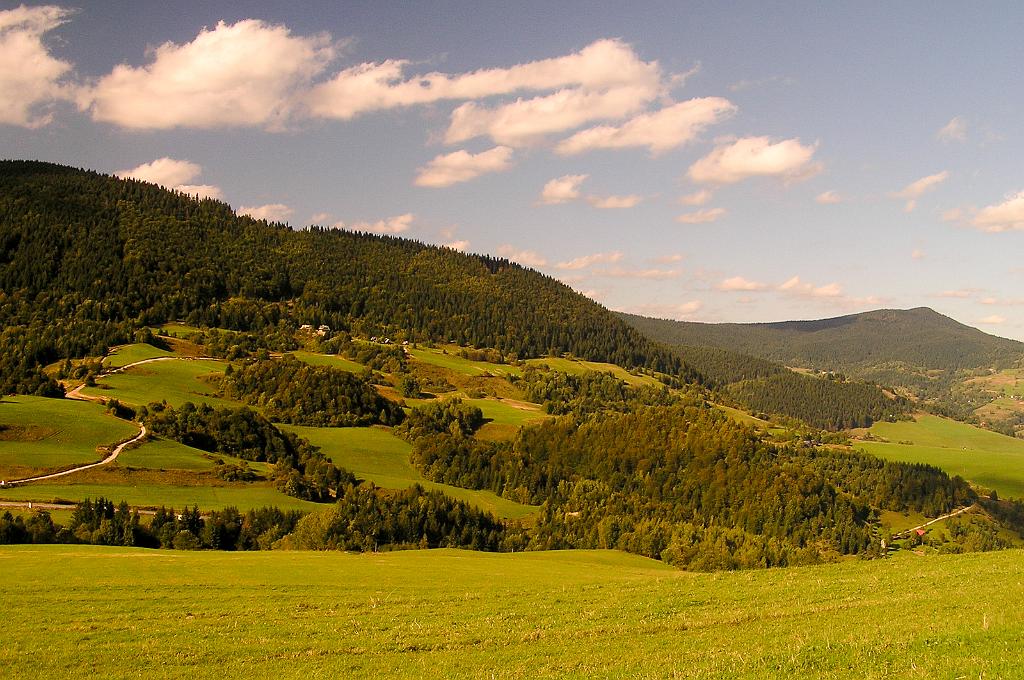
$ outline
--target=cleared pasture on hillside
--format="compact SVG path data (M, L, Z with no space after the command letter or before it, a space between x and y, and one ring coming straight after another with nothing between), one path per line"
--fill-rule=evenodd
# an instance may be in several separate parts
M222 375L228 363L216 360L186 360L182 359L155 362L130 368L125 371L99 379L96 387L86 388L81 392L86 395L118 400L131 405L144 405L165 400L175 408L189 401L196 404L205 403L215 407L221 406L236 407L241 403L216 396L216 387L203 378Z
M519 375L522 370L518 367L506 364L499 364L483 361L476 361L457 356L458 348L453 346L443 350L431 348L412 348L406 349L414 360L440 367L467 376L479 376L487 374L499 376Z
M170 678L449 677L543 678L548 677L834 678L1017 677L1024 664L1024 610L1008 605L1024 596L1024 555L1020 551L922 558L906 554L888 561L854 561L816 567L689 575L639 557L603 551L489 554L444 550L354 555L335 553L194 553L86 546L20 546L0 548L0 596L5 604L5 643L0 649L0 665L11 678L166 677Z
M418 484L427 489L437 489L452 497L466 502L501 518L519 519L536 512L537 508L508 500L489 491L470 490L433 482L425 479L408 460L412 445L395 436L386 428L379 427L365 428L319 428L285 425L280 425L281 429L293 432L317 446L338 465L352 471L358 479L370 481L381 488L402 489Z
M103 361L103 367L108 368L117 368L148 359L173 356L172 352L155 347L145 343L136 343L113 348Z
M202 486L165 484L146 480L137 482L113 480L108 482L94 481L51 483L47 481L9 488L0 488L0 500L50 502L57 499L67 501L80 502L87 498L105 497L116 502L123 500L133 507L154 507L163 506L179 508L197 506L202 510L211 510L234 506L244 512L248 509L275 506L285 510L294 509L309 511L321 509L325 506L291 497L277 490L269 483L238 484L227 486Z
M81 401L25 396L0 398L0 468L54 469L97 462L105 456L96 447L112 445L138 433L137 426L107 414L102 405Z
M1024 441L951 420L929 415L920 415L913 421L890 423L883 422L875 423L869 431L873 435L886 438L888 442L855 441L854 446L884 459L914 463L926 463L939 467L951 475L959 475L970 481L995 490L1002 496L1024 498Z

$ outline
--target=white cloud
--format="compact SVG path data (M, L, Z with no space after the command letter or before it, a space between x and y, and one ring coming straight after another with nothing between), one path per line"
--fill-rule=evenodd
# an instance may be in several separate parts
M458 240L453 242L445 243L444 247L461 252L465 252L469 247L471 243L467 240Z
M677 222L687 224L697 224L710 223L716 221L725 215L727 211L723 208L714 208L710 209L703 209L680 215L675 218Z
M700 311L703 307L703 302L698 300L693 300L678 305L672 304L642 304L626 311L651 317L660 318L666 318L680 320L690 319Z
M330 223L333 219L330 213L323 212L319 212L311 216L310 220L312 224L319 225Z
M594 207L600 209L626 209L634 207L643 201L643 196L636 194L630 194L628 195L596 196L589 196L587 200Z
M680 262L684 259L684 255L676 253L667 255L659 256L652 259L653 262L659 264L670 264Z
M340 222L334 225L337 228L343 228L352 231L359 231L386 234L396 234L405 232L410 228L415 218L414 213L406 213L397 216L372 222L368 221L361 221L350 223Z
M717 289L721 291L728 292L745 291L745 292L766 290L767 286L766 284L746 279L745 277L739 276L735 276L727 279L718 284Z
M802 281L799 276L794 276L778 286L778 290L793 294L812 297L836 298L844 296L841 286L837 283L832 283L821 286L816 286L810 283Z
M43 36L64 23L72 12L66 9L54 6L21 7L0 11L0 123L36 129L52 121L51 105L58 101L72 99L72 89L61 81L72 68L71 64L52 56L43 41Z
M945 290L937 294L937 297L963 299L970 298L977 291L973 289L958 289L954 290Z
M580 174L576 175L565 175L548 181L543 188L541 193L540 202L544 204L558 204L568 202L576 199L580 197L580 185L590 176L586 174Z
M752 177L778 177L788 181L797 181L811 176L821 170L821 164L811 162L817 145L802 145L799 139L790 139L774 142L767 136L742 138L716 147L713 151L690 166L688 174L695 183L730 184Z
M506 146L497 146L489 150L476 154L462 150L447 154L438 155L427 164L419 169L414 183L418 186L440 188L467 181L484 174L504 171L510 168L513 150Z
M971 221L972 226L980 230L988 232L1001 232L1015 230L1024 230L1024 191L1009 195L1002 203L988 206L978 211ZM962 214L958 211L957 218Z
M679 203L686 206L701 206L706 204L713 196L713 192L707 189L702 189L684 196L679 199Z
M936 138L942 141L949 142L957 141L962 142L966 141L967 137L967 123L965 119L960 116L955 116L944 126L936 132Z
M922 260L926 258L926 255L924 251L920 249L914 249L911 253L911 258L914 260Z
M191 195L196 195L202 198L211 198L222 200L223 196L221 189L216 186L205 184L192 184L202 173L201 166L191 161L181 160L164 157L128 170L117 171L114 175L126 179L133 179L153 183Z
M290 217L293 211L290 207L284 204L277 203L257 206L242 206L237 209L237 213L241 215L247 215L258 220L265 220L269 222L284 222Z
M916 207L918 198L930 191L943 182L949 177L949 171L943 171L935 174L923 177L909 184L899 191L891 194L892 197L906 200L905 208L905 212L912 212Z
M168 129L178 127L209 128L228 126L262 126L273 129L282 127L297 111L297 100L334 58L336 50L329 35L294 36L287 27L247 18L234 24L219 22L212 30L204 28L193 41L185 44L165 43L151 50L145 66L119 65L79 95L79 107L90 112L94 120L140 129Z
M527 267L539 268L547 265L547 260L536 252L531 250L520 250L508 244L505 244L498 247L495 252L499 255Z
M980 303L986 305L995 305L1000 303L996 298L992 297L986 297L979 300Z
M993 325L1000 325L1005 323L1007 319L1003 316L999 315L989 315L978 320L978 324Z
M189 184L183 184L175 187L176 190L185 194L198 197L199 199L208 198L219 200L223 200L223 193L219 187L212 185L201 184L197 185Z
M837 204L843 202L843 197L835 191L829 190L817 195L815 199L817 203L825 205L830 204Z
M525 146L539 141L547 135L575 128L592 121L621 118L641 110L656 95L655 91L643 84L620 86L606 90L596 91L578 88L560 90L554 93L529 99L521 99L491 108L472 102L463 103L453 111L445 140L449 144L459 143L479 136L489 136L495 143L512 146Z
M606 264L619 262L623 257L622 252L611 252L607 253L599 253L578 257L571 260L558 263L555 266L560 269L577 270L586 268L596 264Z
M328 81L316 86L309 95L308 104L312 114L319 117L347 119L370 111L425 104L446 100L472 100L527 91L551 91L570 87L591 90L599 90L640 84L649 89L656 89L661 76L657 62L642 62L627 43L613 39L602 39L590 44L578 52L563 56L535 61L506 68L483 69L467 73L454 75L435 72L405 78L405 72L411 63L404 60L389 60L378 63L365 63L343 70Z
M122 170L115 173L116 176L126 179L134 179L149 182L171 188L191 182L201 174L202 170L201 166L193 162L163 157L150 162L142 164L130 170Z
M647 147L654 155L682 145L692 140L707 127L719 122L735 112L736 107L724 98L710 97L690 100L668 106L658 111L639 115L618 127L605 125L581 131L558 144L555 150L562 155L571 155L594 149L612 149L634 147Z

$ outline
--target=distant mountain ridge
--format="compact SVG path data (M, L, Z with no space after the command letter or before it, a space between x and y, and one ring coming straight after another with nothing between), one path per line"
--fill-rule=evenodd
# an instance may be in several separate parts
M712 347L753 356L791 366L862 375L876 372L883 367L925 371L937 370L948 371L1010 366L1024 357L1024 343L994 336L956 321L925 306L907 310L885 309L819 320L766 323L728 323L716 324L655 319L622 313L620 317L652 339L673 346Z

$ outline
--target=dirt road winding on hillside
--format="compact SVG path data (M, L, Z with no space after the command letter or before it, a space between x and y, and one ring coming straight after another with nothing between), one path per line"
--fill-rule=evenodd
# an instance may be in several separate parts
M139 425L140 429L139 433L132 438L117 445L107 457L96 463L89 464L50 474L15 480L7 480L3 484L7 487L56 478L89 469L109 464L115 461L121 452L130 446L143 440L147 433L145 425Z

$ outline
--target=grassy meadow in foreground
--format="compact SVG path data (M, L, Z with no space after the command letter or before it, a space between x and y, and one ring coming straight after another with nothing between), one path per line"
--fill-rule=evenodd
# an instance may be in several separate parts
M1024 611L1010 604L1024 596L1024 555L1020 551L925 558L904 554L887 561L854 561L816 567L709 574L678 573L654 561L615 552L593 551L492 554L444 550L355 555L336 553L193 553L84 546L0 547L0 597L5 604L5 643L0 648L0 666L10 678L176 677L499 677L770 677L857 678L1018 677L1024 660Z
M854 446L882 458L898 461L927 463L939 467L951 475L957 475L982 486L995 489L1001 496L1024 498L1024 441L955 421L930 415L920 415L916 420L892 423L878 422L869 430L872 435L885 438L888 442L856 441Z

